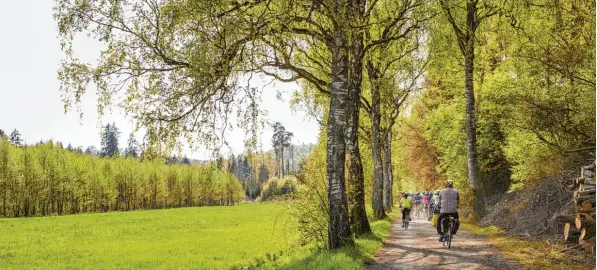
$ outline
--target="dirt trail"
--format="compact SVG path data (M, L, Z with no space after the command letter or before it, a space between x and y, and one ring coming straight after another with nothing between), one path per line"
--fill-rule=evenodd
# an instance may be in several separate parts
M373 262L367 265L365 269L373 270L390 269L522 269L515 264L504 259L498 252L485 238L473 235L461 229L453 238L451 250L443 246L435 229L426 219L413 219L407 231L402 228L400 220L396 220L392 225L391 234L385 241L384 247L376 252Z

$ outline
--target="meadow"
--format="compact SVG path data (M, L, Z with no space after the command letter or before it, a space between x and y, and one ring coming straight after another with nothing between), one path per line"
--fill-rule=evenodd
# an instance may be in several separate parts
M233 206L194 207L172 209L71 215L28 218L12 218L0 219L0 269L241 269L245 268L294 269L358 269L381 244L382 237L388 234L389 220L376 221L372 225L378 236L371 235L357 240L356 246L332 252L318 252L310 247L297 245L298 235L293 226L296 222L287 214L287 203L245 203Z

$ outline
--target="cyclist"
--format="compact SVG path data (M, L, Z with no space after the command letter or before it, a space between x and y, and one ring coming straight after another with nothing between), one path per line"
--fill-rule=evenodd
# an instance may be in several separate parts
M414 195L413 199L415 212L417 214L417 218L419 214L421 209L422 196L418 192Z
M443 232L447 229L449 221L448 217L452 216L456 221L454 227L453 235L455 234L459 227L457 207L459 202L459 193L453 187L453 181L449 179L445 182L445 189L439 193L439 202L440 214L438 219L439 221L437 225L437 231L440 236L439 242L444 242L443 236Z
M407 218L408 216L409 221L411 220L410 215L410 211L412 206L412 202L411 201L408 197L408 193L404 193L403 196L400 201L400 207L402 210L402 218L404 222L406 216Z
M424 212L427 217L430 217L431 215L429 210L430 208L430 203L431 195L430 193L426 191L423 196L423 206Z

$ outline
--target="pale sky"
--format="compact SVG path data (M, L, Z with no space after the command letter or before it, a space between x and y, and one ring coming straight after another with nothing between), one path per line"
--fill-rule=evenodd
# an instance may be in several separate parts
M65 146L71 143L75 146L86 146L93 145L99 148L100 142L100 123L115 122L122 133L120 139L120 148L125 147L128 134L133 130L133 124L116 108L99 120L95 100L95 92L91 87L82 102L84 115L81 120L75 110L65 114L59 90L60 83L57 77L57 71L61 60L64 56L59 47L58 35L55 22L52 15L53 0L2 0L0 11L0 128L9 134L15 128L19 130L26 143L52 139L63 142ZM294 132L294 143L315 143L320 128L316 120L311 120L302 112L292 112L288 100L294 90L299 89L297 84L276 83L265 88L262 98L262 108L268 111L268 120L281 122L288 130ZM93 62L101 48L100 44L82 35L75 45L76 55L85 61ZM227 138L236 154L243 151L244 134L240 129L227 133ZM265 150L271 149L271 128L267 127L262 134L261 140ZM206 151L192 152L186 149L183 153L193 158L206 159L210 156ZM276 90L283 90L282 101L276 99ZM140 140L144 134L139 133L135 136Z

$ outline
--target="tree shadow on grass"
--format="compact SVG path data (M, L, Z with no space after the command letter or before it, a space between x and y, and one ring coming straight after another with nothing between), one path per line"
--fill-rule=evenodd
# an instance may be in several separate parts
M334 250L321 250L301 259L292 261L283 265L279 265L279 269L286 269L290 270L299 269L361 269L362 264L372 261L372 256L376 249L366 244L358 244L361 243L368 242L372 244L381 242L383 238L372 233L370 234L366 234L358 237L357 242L354 246L346 247Z

